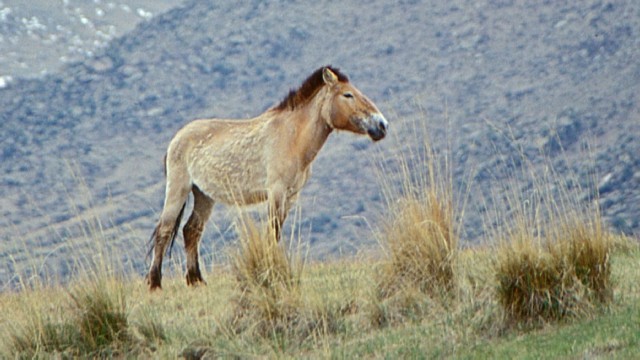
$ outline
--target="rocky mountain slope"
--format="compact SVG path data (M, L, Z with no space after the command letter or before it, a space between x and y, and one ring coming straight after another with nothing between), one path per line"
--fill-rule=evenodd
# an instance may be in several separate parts
M1 0L0 5L0 70L0 87L17 77L37 77L58 71L63 64L80 61L94 55L95 51L106 46L112 40L132 30L138 23L179 4L179 0L134 0L130 1L114 0L103 1L65 0L56 1L44 0L31 0L27 2L19 0Z
M162 158L170 137L188 120L203 116L253 117L280 100L318 66L329 63L341 68L363 92L371 97L391 122L392 137L376 144L350 134L334 133L317 159L311 181L302 193L299 226L312 258L323 258L355 253L377 246L371 230L382 217L383 200L373 163L414 145L416 124L427 123L436 149L450 154L457 189L470 189L465 217L464 242L481 240L484 211L492 206L495 184L516 176L518 187L530 188L531 180L516 173L526 165L543 172L547 165L584 188L584 202L599 187L603 216L615 230L630 233L640 232L640 61L640 4L634 1L533 2L495 1L375 1L364 6L317 1L311 4L288 1L233 3L212 3L192 0L139 24L135 29L82 56L80 60L35 78L26 78L18 71L0 91L0 244L0 287L15 280L16 271L53 272L64 276L84 248L85 233L99 227L100 239L114 246L121 261L142 273L146 243L163 202ZM217 207L202 245L205 261L209 267L224 244L233 239L233 211ZM2 33L14 28L0 17ZM523 154L532 162L522 162Z

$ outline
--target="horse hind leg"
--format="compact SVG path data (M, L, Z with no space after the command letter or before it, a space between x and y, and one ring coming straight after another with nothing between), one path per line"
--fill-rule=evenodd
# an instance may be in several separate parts
M162 267L163 257L169 244L174 240L179 227L190 188L190 185L177 188L170 186L168 181L165 203L160 219L152 236L153 246L153 259L147 276L147 280L150 290L161 289Z
M187 257L187 268L186 281L188 285L196 285L199 283L206 284L202 276L199 265L199 242L203 232L206 223L211 213L214 201L201 191L198 187L194 185L192 190L194 197L194 204L193 211L183 230L183 235Z

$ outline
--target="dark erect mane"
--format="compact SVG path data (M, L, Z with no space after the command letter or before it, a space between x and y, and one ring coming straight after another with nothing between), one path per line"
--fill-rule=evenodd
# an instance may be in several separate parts
M324 85L323 74L324 67L330 69L338 78L339 82L348 82L349 80L347 76L338 69L330 66L326 66L318 69L305 80L297 90L291 90L289 94L273 109L282 111L285 110L292 110L305 103L311 99L320 88Z

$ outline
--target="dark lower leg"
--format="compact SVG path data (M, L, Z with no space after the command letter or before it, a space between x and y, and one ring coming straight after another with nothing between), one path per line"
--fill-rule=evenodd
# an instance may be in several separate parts
M154 254L152 264L150 268L146 279L149 286L150 290L161 289L162 268L162 264L164 252L169 239L169 235L162 236L159 232L158 228L154 233L154 250L153 248Z
M194 204L193 212L183 230L183 236L185 243L185 247L187 255L187 269L186 280L188 285L195 285L199 283L205 284L199 266L199 250L198 245L206 222L210 216L213 205L213 200L203 193L197 186L193 186Z
M150 290L161 289L161 280L162 276L161 271L161 266L157 266L156 264L152 265L147 276L146 280Z
M198 217L198 215L193 214L185 226L183 231L183 235L185 243L185 247L187 255L187 269L186 280L188 285L195 285L199 283L205 283L199 268L198 244L203 231L204 225L202 221Z

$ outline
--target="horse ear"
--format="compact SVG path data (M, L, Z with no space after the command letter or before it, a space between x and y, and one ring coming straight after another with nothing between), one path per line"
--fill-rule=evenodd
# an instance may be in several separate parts
M330 68L326 67L323 70L323 79L326 84L331 85L336 84L334 83L338 82L338 77Z

